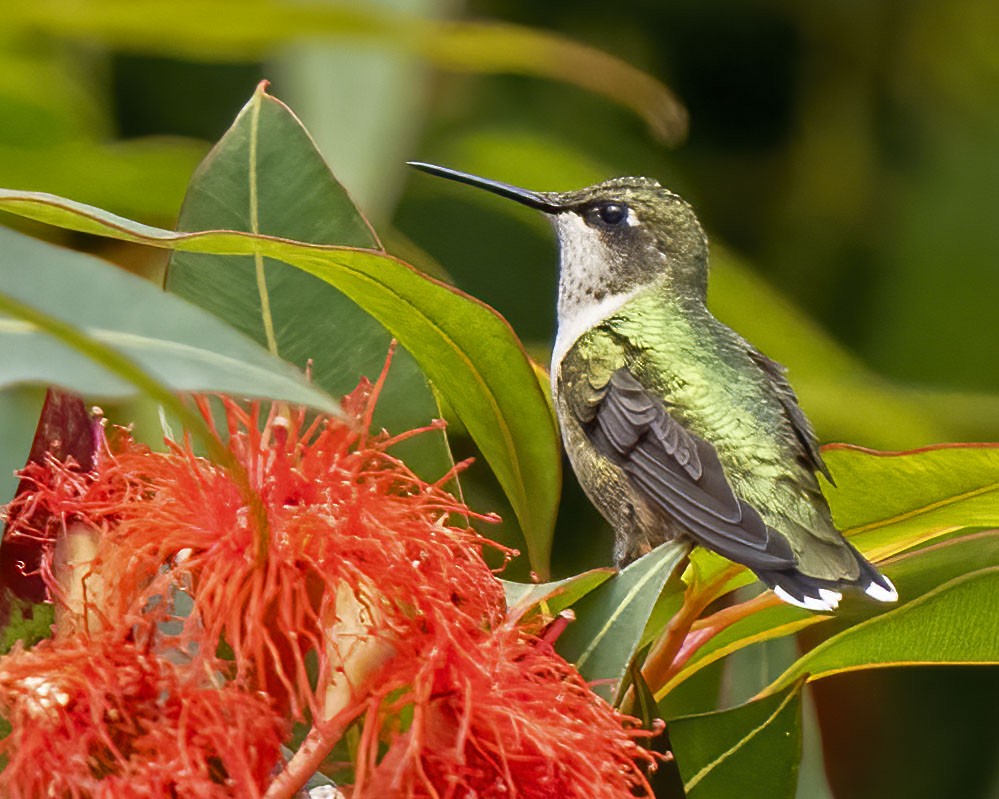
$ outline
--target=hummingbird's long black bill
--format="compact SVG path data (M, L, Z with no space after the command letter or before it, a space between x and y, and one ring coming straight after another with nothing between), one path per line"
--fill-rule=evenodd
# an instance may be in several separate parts
M541 194L497 181L484 178L475 175L428 163L411 161L408 165L426 173L484 189L491 192L547 213L557 213L565 209Z

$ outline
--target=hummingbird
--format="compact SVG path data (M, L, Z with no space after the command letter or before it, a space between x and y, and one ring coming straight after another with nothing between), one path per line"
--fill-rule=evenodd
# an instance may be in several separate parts
M536 192L432 164L409 162L421 171L493 192L544 213L553 225L560 249L556 333L550 372L554 404L567 456L585 493L614 530L614 561L621 568L667 540L684 539L746 566L783 601L814 611L833 612L846 589L860 590L879 602L897 601L897 590L836 528L816 475L833 480L819 449L817 437L780 365L713 316L707 307L709 241L690 204L651 178L621 177L569 192Z

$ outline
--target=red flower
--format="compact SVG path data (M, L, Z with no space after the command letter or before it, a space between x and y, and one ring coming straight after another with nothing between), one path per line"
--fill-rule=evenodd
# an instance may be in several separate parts
M172 663L132 640L106 634L97 637L75 636L44 641L28 651L18 649L0 660L0 707L12 730L0 745L6 764L0 774L0 795L13 799L36 799L49 796L112 799L179 797L209 799L238 796L259 797L280 757L279 746L288 724L276 714L265 697L241 690L234 684L211 685L208 673L199 675Z
M410 670L409 689L380 706L381 713L399 718L411 715L409 728L391 730L389 752L377 763L376 741L369 737L359 765L354 798L445 799L472 797L479 799L598 799L652 795L643 770L654 765L656 757L639 745L638 740L652 734L636 729L637 721L623 716L593 692L576 671L543 642L512 625L505 624L490 632L465 629L462 637L454 636L451 647L425 653L419 667Z
M387 642L427 634L453 623L456 610L479 626L497 623L503 615L503 591L480 555L486 541L470 529L447 525L449 515L471 513L438 486L424 483L385 451L393 441L384 436L373 439L341 420L319 419L307 425L304 410L283 418L273 410L261 428L254 405L249 413L225 400L229 431L228 446L246 470L251 489L260 496L267 517L255 519L233 474L181 447L160 455L130 449L115 460L113 470L143 478L144 495L117 508L115 525L106 531L98 560L118 616L181 589L191 596L195 609L184 622L177 647L212 655L221 643L232 650L238 676L288 706L294 717L330 715L326 687L364 636ZM310 681L306 663L309 652L317 656L318 680ZM338 621L353 627L347 641L336 638ZM264 559L257 557L262 525L267 527ZM350 401L368 401L368 386Z
M646 734L593 693L576 672L539 639L506 619L503 589L481 556L485 545L499 549L467 526L474 514L441 488L420 479L388 451L397 439L367 434L378 386L363 385L344 402L353 423L275 407L263 420L257 403L245 409L223 399L230 457L224 466L195 455L190 445L171 443L166 453L155 453L124 438L101 445L94 470L85 475L53 460L30 472L35 488L18 499L20 509L43 507L50 541L69 518L100 532L93 561L86 568L96 588L74 612L102 621L90 636L68 634L0 659L0 701L14 730L2 746L11 761L0 782L14 798L46 795L36 762L69 757L53 795L89 797L258 795L267 783L282 733L295 721L314 724L306 746L267 790L266 797L289 797L355 721L359 730L353 797L483 797L627 797L649 791L642 771L653 759L635 740ZM57 602L65 595L57 563L41 569ZM191 610L177 611L185 597Z

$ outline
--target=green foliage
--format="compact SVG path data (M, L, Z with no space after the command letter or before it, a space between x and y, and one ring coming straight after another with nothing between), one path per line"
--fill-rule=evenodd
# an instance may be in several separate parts
M183 194L188 177L207 150L206 144L187 138L151 137L115 142L107 119L108 99L98 91L80 52L69 52L49 44L33 43L26 47L6 24L0 44L0 116L5 121L0 136L0 164L5 186L46 189L144 219L172 220Z
M376 235L334 177L303 126L285 105L266 94L262 84L193 176L176 228L181 231L238 230L315 244L337 245L384 251ZM382 325L332 285L304 271L258 256L240 258L224 255L173 252L166 276L166 290L202 307L309 374L313 383L337 397L353 389L360 377L380 373L392 338ZM417 428L435 415L437 407L424 377L408 352L397 352L379 400L377 423L389 429ZM441 438L436 448L427 442L418 450L424 471L436 477L449 467ZM308 318L308 326L295 322Z
M696 649L682 666L676 670L660 690L660 695L666 696L685 681L732 653L760 643L791 635L806 628L821 626L825 635L833 635L845 626L884 612L883 608L846 597L841 615L847 620L840 622L840 617L816 615L784 604L771 601L747 604L747 612L734 619L716 619L717 623L710 638ZM906 605L966 574L969 568L987 568L999 566L999 531L969 533L899 555L881 567L900 591L900 601ZM999 651L993 650L993 659Z
M676 750L684 754L679 763L687 795L692 799L721 799L732 796L735 785L739 796L748 799L792 799L796 794L798 760L800 756L802 731L800 685L793 685L779 693L726 710L676 719L669 727L671 741Z
M97 36L121 48L177 54L208 60L257 58L290 37L321 35L357 39L416 53L448 69L477 72L508 72L549 77L570 82L600 93L641 113L659 137L674 141L682 138L686 127L686 111L665 86L642 71L604 53L566 39L517 26L474 22L440 23L414 16L403 16L349 3L301 3L290 8L262 0L241 2L239 25L233 24L230 5L223 0L153 0L138 6L119 0L92 0L85 8L62 1L39 6L22 6L5 18L8 29L30 28L73 37Z
M881 453L843 445L825 447L824 456L837 483L826 487L826 495L838 526L860 549L876 559L883 559L962 528L996 525L997 507L996 494L999 483L999 447L986 444L935 446L907 453ZM731 564L712 553L699 550L694 557L698 580L707 583L726 577L713 591L719 596L751 581L744 570L732 570Z
M824 455L837 481L837 489L827 493L836 523L882 557L918 542L959 528L995 525L999 498L999 445L949 445L905 453L872 453L843 446L827 447Z
M3 471L0 475L0 503L4 503L13 497L17 483L14 471L26 462L34 432L31 420L38 420L44 399L45 391L39 387L26 385L0 392L0 467Z
M559 650L591 682L600 682L599 689L611 697L618 693L655 603L665 584L687 552L687 544L679 542L667 542L625 568L613 578L582 597L573 607L579 619L559 640Z
M999 587L999 567L992 567L961 576L908 603L897 609L853 627L828 640L797 661L792 668L774 683L775 689L784 686L805 675L812 680L852 670L890 666L937 664L996 665L999 660L999 625L993 620L983 618L979 610L993 602Z
M7 595L3 600L9 607L10 614L3 631L3 638L0 642L0 654L8 652L17 643L25 647L29 647L50 635L55 619L54 606L42 604L34 605Z
M584 596L597 588L616 575L615 571L609 568L602 568L581 573L556 582L527 584L515 582L503 581L507 604L511 611L511 615L528 612L542 605L546 613L555 614L573 605Z
M433 413L424 374L487 459L521 524L534 570L546 579L561 478L557 431L543 381L508 323L492 308L388 255L335 179L294 115L260 89L194 177L177 232L149 226L82 203L39 192L0 190L0 209L55 226L173 251L167 287L200 308L96 260L0 229L0 340L9 356L0 361L0 386L56 383L86 394L120 397L141 389L159 400L178 392L211 391L276 398L336 413L331 396L348 388L357 374L377 368L389 334L399 339L423 374L403 361L389 412L393 424L418 423ZM841 617L818 616L777 603L769 594L724 605L711 604L751 581L750 574L715 556L695 551L683 580L670 579L687 552L683 544L666 544L616 575L598 569L549 584L506 586L513 614L556 614L570 606L578 619L557 640L557 649L610 698L627 699L628 674L642 674L637 698L647 700L646 681L668 717L668 693L733 652L809 629L826 640L791 664L754 702L671 721L670 738L689 796L794 796L801 741L801 687L805 682L852 670L921 664L999 664L999 617L988 610L999 585L999 532L981 529L999 526L999 447L968 445L885 454L845 447L825 450L838 485L826 489L837 520L861 551L880 560L900 591L899 607L890 610L847 600ZM441 59L507 67L531 47L561 47L558 42L469 26L451 31L429 25L411 46L422 51L428 41L446 42ZM249 53L274 39L258 39L268 20L262 3L252 3L246 30L207 28L203 39L177 31L199 55L223 43ZM126 40L139 28L124 4L102 1L88 18L91 30ZM908 395L879 384L872 389L872 401L906 416L914 431L936 431L933 420ZM802 321L803 342L826 354L820 360L856 387L869 375ZM371 36L402 37L382 19L333 7L327 24ZM16 24L68 25L47 6L19 11ZM281 24L312 24L323 12L309 6L305 17L282 17ZM496 41L523 49L501 59ZM300 370L315 358L314 385Z
M948 439L964 432L956 428L958 414L927 407L925 398L909 387L886 381L761 278L728 248L714 244L712 251L712 291L709 299L713 312L761 349L779 359L789 369L797 395L820 431L831 430L844 440L863 441L873 446L889 446L900 440L925 442ZM761 307L768 309L766 315L756 312Z
M58 248L0 228L0 308L6 314L0 332L5 357L0 368L0 386L28 383L54 384L96 396L117 397L135 393L137 383L147 373L167 389L175 391L216 391L248 396L271 396L337 413L337 402L309 384L304 375L207 313L93 257Z

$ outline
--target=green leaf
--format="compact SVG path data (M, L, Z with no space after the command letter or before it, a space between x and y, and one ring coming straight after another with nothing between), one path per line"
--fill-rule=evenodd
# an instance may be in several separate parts
M14 495L18 482L14 472L23 467L31 447L33 434L44 400L45 392L41 388L32 386L15 386L0 391L0 506L9 501Z
M204 418L184 402L169 385L147 368L146 361L155 360L159 366L178 366L176 357L171 358L174 342L159 347L156 339L141 335L112 335L110 344L104 340L106 331L97 330L94 334L0 292L0 323L6 315L10 320L9 329L16 331L20 328L49 336L79 359L60 357L66 353L56 351L54 365L76 365L77 360L98 368L84 373L85 378L110 379L114 385L130 386L159 404L166 413L174 415L188 431L205 445L211 458L231 472L252 512L262 519L264 512L259 497L250 486L245 471L230 450L223 445ZM187 365L203 367L199 360L213 361L212 357L199 359L198 354L180 349L179 367L182 376ZM269 529L263 520L258 542L262 552L266 546ZM139 360L122 351L133 345L138 352ZM25 338L26 350L45 349L31 346L35 342ZM334 404L331 412L340 413L339 406ZM215 359L217 365L226 365Z
M164 248L229 255L257 255L284 261L335 286L378 320L406 347L460 418L496 474L522 525L533 568L544 579L547 575L553 528L561 484L560 445L550 397L543 389L528 358L512 329L494 310L453 288L424 276L397 259L376 251L308 244L243 232L223 231L180 233L143 225L86 205L50 195L0 189L0 209L58 226Z
M800 659L772 684L768 691L778 691L803 677L813 680L844 672L878 667L912 665L999 665L999 614L994 613L995 599L999 592L999 567L990 567L952 580L914 601L848 629L824 642Z
M666 582L688 551L688 544L672 540L661 545L647 555L634 562L584 597L573 606L577 619L557 641L559 653L574 665L589 682L599 682L595 689L606 696L613 696L617 691L638 648L650 614Z
M782 692L726 710L674 719L667 728L688 799L728 799L736 794L742 799L790 799L795 796L801 750L801 708L800 685L793 685Z
M175 392L216 391L251 397L270 397L307 405L329 413L340 414L339 404L309 384L302 374L197 307L164 293L151 284L95 258L53 246L0 227L0 313L0 348L6 354L0 361L0 387L31 383L59 385L84 394L112 397L135 395L137 384L90 358L83 358L65 342L52 337L45 327L27 319L20 306L78 331L77 342L84 346L89 340L122 356Z
M685 586L677 575L676 582L676 590L672 591L668 590L663 591L657 600L649 616L645 630L639 644L639 649L647 646L653 642L665 629L674 616L683 606L685 599Z
M901 603L915 600L947 582L970 572L999 565L999 528L974 532L967 532L894 557L885 566L885 571L899 590ZM884 605L864 603L863 608L871 613L873 609L886 609Z
M633 700L627 709L627 713L639 719L643 728L652 730L662 716L655 699L642 673L638 659L634 659L629 665L628 676L629 684L633 693Z
M527 584L505 581L501 580L505 591L507 605L511 612L522 615L535 606L545 602L549 613L556 614L573 605L581 598L597 588L615 575L615 570L610 568L601 568L587 571L556 582Z
M664 695L705 667L734 652L754 644L793 634L804 628L821 624L829 636L864 618L889 612L894 607L865 601L859 597L852 601L848 594L838 614L834 616L817 615L775 600L762 604L755 600L756 608L719 631L697 649L673 678L662 687L660 694ZM899 591L901 604L914 601L949 581L966 574L972 565L977 569L999 565L999 530L989 530L943 541L896 557L884 570ZM721 614L732 613L734 609L726 609Z
M3 628L0 643L0 654L7 654L18 641L26 648L29 648L39 641L50 636L55 619L54 604L33 604L20 599L7 591L0 600L8 609L9 615Z
M300 3L285 5L262 0L241 0L237 19L228 0L144 0L140 5L124 0L91 0L84 7L67 0L51 0L45 3L20 3L6 9L4 23L8 31L26 30L91 41L96 38L118 50L209 60L257 61L295 38L344 37L415 54L445 68L457 71L535 75L568 82L598 93L640 114L658 137L674 144L686 134L687 113L671 91L653 77L603 52L556 35L514 25L490 22L430 20L392 10L346 3Z
M823 455L837 481L837 487L825 490L837 524L865 552L881 557L962 527L999 526L999 444L968 444L931 447L904 453L883 453L845 445L826 446Z
M182 231L230 229L271 235L311 243L382 249L378 239L331 172L300 122L286 106L264 93L262 84L222 139L216 144L192 178L177 226ZM215 314L303 370L311 363L312 382L336 397L352 390L361 376L375 377L381 372L391 338L386 329L330 284L279 261L255 257L174 252L167 271L166 289ZM436 415L436 405L423 377L409 353L397 352L378 404L376 425L397 432L425 425ZM426 472L436 478L451 465L440 437L435 447L420 446Z

